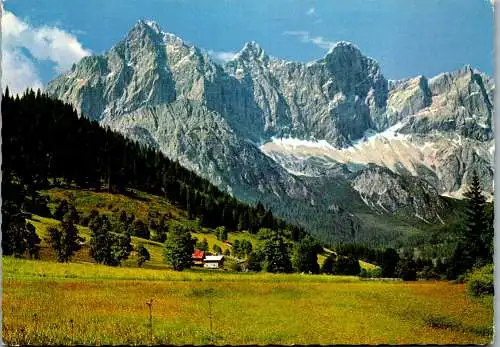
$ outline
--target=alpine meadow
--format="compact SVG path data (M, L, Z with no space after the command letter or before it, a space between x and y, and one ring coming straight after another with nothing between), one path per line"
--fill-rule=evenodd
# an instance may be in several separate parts
M487 54L494 50L488 35L478 36L475 28L492 29L491 3L423 0L413 6L390 0L304 3L293 1L147 1L135 3L48 0L48 6L23 1L2 3L2 183L2 339L8 345L265 345L324 344L488 344L493 340L494 268L494 82Z

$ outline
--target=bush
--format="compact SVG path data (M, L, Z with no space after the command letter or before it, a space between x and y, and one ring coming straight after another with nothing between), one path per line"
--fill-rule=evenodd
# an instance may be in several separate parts
M333 268L336 261L336 255L334 254L330 254L325 260L322 266L321 271L322 273L327 274L333 274Z
M466 283L467 293L473 297L477 297L485 295L494 294L494 279L493 274L494 264L489 264L477 269L474 269L466 279Z
M234 261L228 261L227 263L226 261L226 266L229 270L237 272L241 272L242 270L242 269L241 265Z
M356 276L360 274L361 270L358 259L353 257L347 257L339 256L333 266L333 275L351 275Z
M142 266L145 262L150 260L150 254L145 246L141 243L140 242L137 246L136 250L137 256L137 264L139 267L143 267Z
M363 268L362 268L359 274L360 277L367 278L380 278L382 275L382 269L379 267L375 267L377 268L369 269L368 270Z

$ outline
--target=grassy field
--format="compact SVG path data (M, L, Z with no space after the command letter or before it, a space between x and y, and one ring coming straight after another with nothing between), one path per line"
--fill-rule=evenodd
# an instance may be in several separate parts
M188 219L186 212L176 207L169 201L160 197L139 191L133 190L128 195L118 194L81 189L54 188L40 192L50 198L49 207L54 211L58 201L65 199L71 202L76 208L78 212L87 215L94 209L98 210L100 214L104 214L114 220L123 209L129 215L133 213L137 218L147 221L149 214L167 214L171 217L166 221L169 226L179 223L192 229L192 236L200 240L207 239L210 252L215 244L224 250L231 247L216 238L213 230L199 226L198 221ZM36 228L38 234L42 239L41 260L54 260L53 253L44 239L47 235L47 227L60 225L58 220L34 215L30 221ZM166 268L163 259L162 244L153 241L132 237L132 244L143 243L151 254L151 261L144 263L145 268ZM257 237L245 231L228 233L228 241L232 243L237 239L241 240L246 239L252 243L253 249L257 247L259 241ZM76 255L74 260L78 262L94 262L88 255L88 247L84 246ZM80 234L88 242L90 238L90 231L87 227L77 226ZM123 266L132 267L136 266L136 254L132 253L129 259L124 262ZM325 250L324 254L318 254L318 263L322 265L328 254ZM361 261L359 266L368 270L377 266Z
M3 257L3 338L6 343L59 344L146 344L152 343L183 344L333 344L348 343L363 344L438 343L490 343L493 314L492 300L472 301L466 297L464 286L445 282L417 282L363 281L356 277L289 274L285 275L195 271L175 272L168 270L125 268L115 268L86 263L61 264L43 261L34 261ZM152 330L149 325L147 301L153 299Z

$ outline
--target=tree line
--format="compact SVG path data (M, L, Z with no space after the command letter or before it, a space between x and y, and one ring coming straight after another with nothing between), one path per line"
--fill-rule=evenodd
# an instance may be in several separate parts
M243 203L166 157L156 149L143 146L84 117L79 118L76 111L69 105L38 92L26 91L22 97L11 97L7 89L2 101L2 126L3 150L2 175L2 244L3 254L20 256L26 253L33 258L38 257L40 240L33 225L26 221L30 213L51 217L46 198L39 195L38 190L66 184L84 188L128 194L128 189L132 188L163 196L188 212L190 218L198 217L203 226L216 229L217 238L225 241L228 231L245 230L258 235L261 246L254 250L243 241L233 246L234 255L247 257L248 269L258 271L348 274L372 276L397 277L411 280L419 276L456 278L475 267L492 263L493 218L491 208L486 202L476 173L466 194L467 210L463 226L459 231L452 256L446 259L425 259L416 257L410 250L396 250L392 248L376 250L358 245L336 245L321 268L316 261L323 246L303 229L276 217L260 203L254 206ZM109 265L119 265L131 253L130 234L149 240L151 228L157 241L164 242L165 261L180 271L190 265L192 251L196 245L189 232L179 225L169 231L164 219L145 222L127 215L123 210L119 217L119 223L112 224L106 217L94 213L79 220L73 207L61 201L53 216L61 222L60 226L49 230L50 243L60 261L67 261L82 243L75 226L76 222L90 227L92 237L90 244L91 254L96 261ZM378 274L360 271L359 259L381 266ZM143 263L148 257L143 244L141 248Z
M79 187L128 194L128 189L132 188L165 197L187 212L190 218L198 217L203 226L213 228L224 225L229 231L246 230L254 234L261 228L281 229L286 231L288 237L294 240L298 240L307 234L304 228L290 224L275 216L259 202L255 207L239 201L189 170L185 169L176 161L168 159L157 149L141 145L108 128L103 128L96 122L78 116L77 112L70 105L54 99L45 94L28 90L21 96L10 96L7 87L2 102L2 127L3 149L2 171L8 184L13 182L21 185L26 192L11 192L15 194L29 194L15 199L24 199L25 211L31 211L26 204L32 200L31 195L35 196L37 190L65 184Z

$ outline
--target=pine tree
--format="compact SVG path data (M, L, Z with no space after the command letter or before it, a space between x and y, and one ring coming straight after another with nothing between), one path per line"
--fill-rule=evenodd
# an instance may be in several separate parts
M382 277L397 277L396 271L397 265L400 259L399 255L395 249L391 248L387 248L381 255L381 259L378 260L378 264L382 269Z
M55 212L54 213L54 218L62 221L63 217L69 212L69 205L67 200L63 199L59 204L57 207Z
M490 244L492 237L490 236L491 230L486 212L486 199L483 193L479 178L476 171L474 171L471 182L465 194L467 205L465 224L461 241L468 250L469 259L468 269L475 265L481 266L492 262L492 256L490 253Z
M405 281L415 281L417 278L417 265L413 258L409 253L399 260L398 265L396 269L396 273L399 277Z

